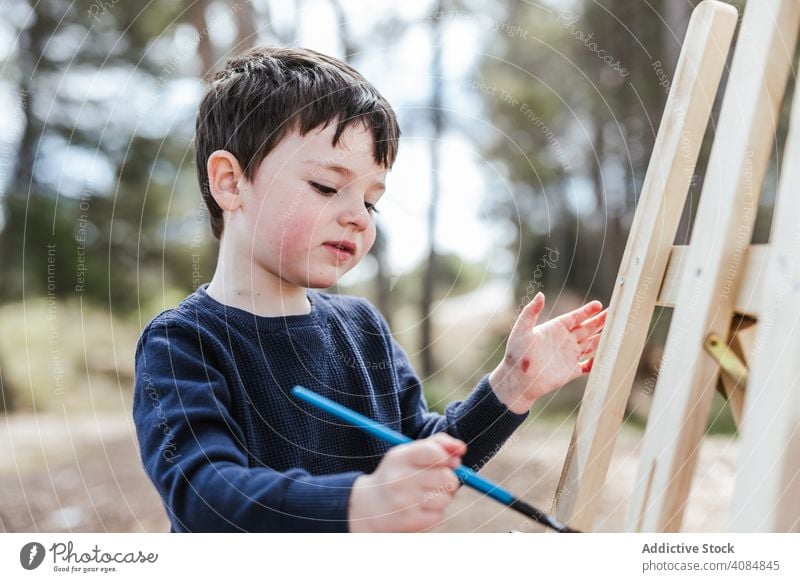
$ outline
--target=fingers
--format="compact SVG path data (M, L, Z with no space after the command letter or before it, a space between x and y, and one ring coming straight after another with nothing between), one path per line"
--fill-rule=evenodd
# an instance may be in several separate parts
M579 348L581 349L580 358L584 358L594 352L597 348L599 344L602 334L597 334L579 343Z
M608 309L603 310L601 301L592 301L587 304L573 311L560 316L554 320L559 322L576 335L579 342L599 332L605 323ZM543 310L545 302L545 295L539 291L531 302L527 304L520 314L512 329L511 336L517 333L531 330L537 325L539 316Z
M423 531L432 527L445 518L445 510L459 489L460 482L454 470L460 463L467 446L464 442L445 433L439 433L431 437L394 447L387 452L374 473L360 477L354 483L348 516L352 531Z
M602 330L607 318L608 310L607 308L596 315L586 320L581 324L575 327L572 331L578 342L582 342L588 338L597 334Z
M427 490L423 497L421 505L425 509L444 509L451 501L453 497L459 490L460 482L456 474L452 469L440 467L426 471L424 487Z
M588 359L583 361L579 361L574 367L571 373L564 383L565 384L591 372L594 362L594 356Z
M466 452L467 446L463 441L457 439L446 433L438 433L432 437L433 441L439 444L451 455L463 456Z
M592 316L597 315L602 309L602 303L598 301L592 301L582 307L558 317L556 320L566 326L568 330L572 331L576 327Z
M461 457L466 453L467 445L462 441L442 432L431 437L432 440L443 448L449 456L445 462L449 467L454 468L461 464Z
M402 454L407 455L409 463L420 468L445 467L454 468L460 465L461 458L466 451L466 444L444 433L439 433L434 436L398 447L403 449Z
M543 293L539 292L523 309L517 319L511 331L512 336L518 333L530 331L537 325L538 319L544 307L545 301L545 297Z

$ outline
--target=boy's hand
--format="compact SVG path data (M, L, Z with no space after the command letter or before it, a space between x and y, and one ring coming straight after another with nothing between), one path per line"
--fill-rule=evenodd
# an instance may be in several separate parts
M490 374L489 381L497 397L513 412L521 414L529 410L536 399L559 388L577 377L590 371L593 363L593 358L586 360L597 348L607 312L599 301L593 301L580 308L537 326L537 320L544 306L544 294L538 293L534 299L523 309L514 325L508 340L504 358L500 365Z
M459 481L454 471L466 450L466 444L444 433L439 433L431 437L395 447L389 450L373 473L357 478L353 485L349 506L349 523L351 532L405 532L425 530L438 524L444 518L444 511L459 488Z

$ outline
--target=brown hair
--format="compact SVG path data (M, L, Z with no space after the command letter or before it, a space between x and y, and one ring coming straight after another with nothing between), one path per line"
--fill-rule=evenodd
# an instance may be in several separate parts
M342 61L308 49L273 47L258 47L227 61L225 68L214 75L209 88L201 101L196 121L196 164L201 191L210 213L211 228L216 237L220 239L223 229L223 213L211 195L207 171L207 160L214 151L223 149L234 155L242 166L246 179L252 180L261 162L289 132L297 130L303 135L315 128L337 122L337 128L331 144L335 147L344 131L352 125L360 124L371 130L373 138L373 155L376 163L388 169L395 161L400 130L394 111L380 93L354 69Z

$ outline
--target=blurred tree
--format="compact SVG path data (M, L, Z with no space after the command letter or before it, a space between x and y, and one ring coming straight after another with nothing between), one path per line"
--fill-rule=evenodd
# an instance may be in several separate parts
M14 389L8 382L5 377L6 376L3 369L2 362L0 360L0 413L7 413L12 412L15 408L15 404Z
M566 9L552 9L511 1L506 4L505 21L523 31L496 36L484 59L476 82L488 88L482 91L485 106L500 135L487 150L491 157L501 161L513 192L512 197L495 203L493 218L511 221L518 233L511 246L519 257L516 284L518 296L531 299L532 274L551 248L558 251L559 264L545 273L545 281L535 281L557 294L567 287L607 302L610 298L667 93L691 8L684 0L661 0L644 4L613 0L588 0Z
M188 240L178 240L184 253L165 253L158 244L137 244L143 240L152 243L171 235L164 220L174 199L172 191L179 181L189 134L171 131L170 124L188 121L171 119L160 128L149 122L154 104L167 92L178 64L163 51L174 34L180 6L178 2L163 2L146 11L126 3L59 2L48 0L35 3L19 31L19 46L8 67L21 98L22 135L16 147L18 153L5 197L2 242L3 271L17 276L1 278L0 295L5 302L44 293L60 299L77 296L124 312L137 306L140 270L163 269L163 286L187 288L186 265L191 265ZM176 172L174 176L155 175L168 166ZM164 263L176 260L175 270Z
M430 20L432 43L432 57L430 66L431 91L429 108L432 128L430 143L430 175L431 193L427 219L428 255L423 284L420 306L420 344L421 374L423 378L430 378L436 373L436 367L433 336L433 323L431 314L434 297L435 274L438 268L438 256L436 246L436 232L438 220L438 207L440 195L440 153L445 121L443 106L443 77L442 54L443 48L442 15L445 4L443 0L435 0L434 11Z
M242 0L214 4L216 11L210 20L208 3L168 0L146 6L120 2L40 0L30 5L20 1L7 11L7 25L15 27L16 45L4 56L1 90L16 93L14 117L20 133L13 137L0 136L4 150L14 153L0 157L0 270L0 302L19 302L44 294L52 308L52 325L57 330L60 303L67 298L123 315L137 309L146 318L192 289L211 275L216 258L203 205L197 190L192 151L195 109L185 101L198 101L203 87L198 80L216 64L211 39L232 22L240 27L235 34L239 46L255 39L252 6ZM7 409L12 401L7 376L0 378L0 393ZM202 18L203 25L192 27L191 18Z
M186 0L186 9L189 21L196 30L198 37L197 53L200 59L201 65L201 78L207 80L214 71L216 64L216 59L214 53L214 48L211 42L206 18L206 13L208 9L208 2L205 0Z

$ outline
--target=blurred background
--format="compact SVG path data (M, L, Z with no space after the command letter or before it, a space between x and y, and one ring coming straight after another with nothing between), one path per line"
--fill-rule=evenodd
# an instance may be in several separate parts
M161 502L141 469L130 412L134 349L145 323L212 278L217 250L197 184L193 145L194 117L208 77L230 57L258 44L305 46L342 58L361 71L396 108L403 133L399 156L380 206L377 243L363 263L328 291L364 295L378 306L413 359L433 410L464 396L499 360L516 313L541 290L547 295L546 318L595 299L608 303L694 0L575 0L571 1L385 0L163 0L146 4L108 0L0 1L0 368L0 531L167 531ZM485 470L535 502L551 502L583 388L583 378L536 405L529 421ZM617 461L599 529L621 529L627 481L636 476L635 451L647 413L669 320L669 310L658 309L627 413ZM711 482L685 528L724 529L724 505L735 452L734 427L724 401L719 396L709 421L708 458L699 465ZM524 528L507 512L464 491L442 531L501 531ZM767 241L781 143L777 140L762 199L754 242ZM675 243L687 243L713 133L711 124Z

